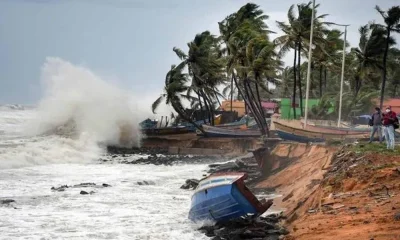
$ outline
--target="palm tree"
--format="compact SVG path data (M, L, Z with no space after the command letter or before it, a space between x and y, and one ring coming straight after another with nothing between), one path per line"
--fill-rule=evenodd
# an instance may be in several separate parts
M231 101L233 94L233 84L235 85L238 92L245 102L246 106L254 116L260 130L263 135L268 135L269 131L260 102L260 89L265 86L265 74L269 69L262 70L258 69L257 78L256 74L252 74L255 68L267 67L263 62L267 61L266 59L272 57L270 50L266 43L269 41L267 35L269 32L264 21L268 16L264 15L262 10L260 10L258 5L248 3L242 7L235 13L231 14L219 23L222 40L226 47L223 52L227 55L227 75L231 77Z
M294 11L295 5L291 5L288 11L288 24L278 21L276 22L278 26L285 34L275 39L274 41L276 45L280 46L280 54L281 56L287 53L291 48L295 51L294 55L293 74L294 79L293 94L293 103L295 102L296 96L296 86L298 82L301 115L303 116L302 88L301 81L301 71L299 71L301 64L301 52L307 52L307 46L311 28L312 12L311 1L307 4L297 4L297 17L295 16ZM314 41L314 45L317 45L324 41L324 34L326 31L324 25L329 23L321 22L319 21L328 15L322 15L315 17L314 24L315 24L313 37ZM296 116L295 104L293 105L294 116ZM317 4L314 9L319 8Z
M372 84L371 79L375 78L376 73L383 69L382 63L382 54L385 50L386 43L385 34L385 29L376 25L372 24L372 25L367 24L359 28L360 38L359 44L358 48L352 48L351 52L355 59L354 63L356 64L355 68L356 68L354 79L353 87L354 91L354 96L357 96L363 84ZM391 40L390 45L394 42L390 39Z
M175 111L181 118L191 123L198 129L204 133L203 129L198 125L189 117L184 108L182 102L185 99L190 101L194 98L186 94L189 87L187 84L189 79L187 74L183 73L183 69L185 68L185 64L179 64L178 66L172 65L170 70L167 74L165 80L164 92L159 98L155 100L151 107L154 114L159 106L164 100L167 105L171 105Z
M208 117L212 125L214 125L214 117L213 117L215 109L214 102L219 102L218 97L223 95L218 93L217 86L225 82L224 69L224 60L220 57L217 39L207 31L204 32L196 35L193 41L188 43L189 50L187 55L181 50L176 47L173 49L179 58L183 61L182 64L188 67L189 76L191 77L192 82L187 94L189 96L193 92L197 95L197 99L199 103L201 110L203 110L203 103L208 113Z
M319 87L318 94L321 99L323 95L323 85L326 92L327 78L327 70L329 69L330 71L339 70L340 63L341 59L341 54L338 52L343 49L343 40L339 37L343 34L339 30L333 29L335 30L330 30L326 33L325 40L323 43L318 44L313 52L314 65L318 68L319 78Z
M386 31L386 44L382 62L382 68L383 66L382 73L382 82L381 89L380 104L380 108L382 108L384 99L384 95L387 73L387 58L391 40L391 34L392 32L397 33L395 32L400 33L400 6L394 6L390 8L387 12L381 10L379 6L374 7L381 15L382 16L385 23L384 27Z

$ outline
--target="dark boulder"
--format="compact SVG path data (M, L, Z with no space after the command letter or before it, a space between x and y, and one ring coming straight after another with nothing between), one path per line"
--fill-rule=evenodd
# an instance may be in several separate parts
M184 189L194 189L198 186L199 182L199 180L195 179L187 179L185 183L186 184L184 184L179 188Z
M4 200L0 200L0 204L9 204L13 202L15 202L15 200L11 199L2 199Z

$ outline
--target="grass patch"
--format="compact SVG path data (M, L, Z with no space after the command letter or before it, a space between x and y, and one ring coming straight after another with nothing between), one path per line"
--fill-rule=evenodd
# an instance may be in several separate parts
M386 143L381 143L383 144L377 143L370 143L372 144L366 143L359 143L359 144L352 146L352 150L358 154L361 153L376 153L386 155L400 155L400 147L396 145L394 150L387 150L386 147Z

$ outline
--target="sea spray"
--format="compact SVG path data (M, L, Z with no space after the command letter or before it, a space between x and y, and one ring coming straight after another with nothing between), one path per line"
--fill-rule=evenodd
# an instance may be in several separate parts
M0 111L0 169L59 163L86 163L100 158L105 151L104 145L140 146L140 134L139 123L147 114L136 109L135 100L132 95L108 83L85 67L77 66L58 58L48 58L42 68L42 73L41 77L44 94L37 107L32 109L3 107Z
M134 101L132 95L106 82L92 72L88 69L81 66L76 66L62 59L48 57L42 69L42 81L44 88L44 97L40 102L38 108L38 117L33 124L31 129L37 134L48 132L66 124L75 124L75 129L78 134L85 132L93 136L98 142L115 145L121 144L135 146L139 146L140 143L139 118L144 115L139 113L130 103Z

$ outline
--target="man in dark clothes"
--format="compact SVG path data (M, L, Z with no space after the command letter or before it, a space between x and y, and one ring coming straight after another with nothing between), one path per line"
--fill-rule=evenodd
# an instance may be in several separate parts
M371 131L370 139L369 143L371 143L373 140L375 133L378 132L379 140L380 143L382 143L382 114L379 107L377 107L375 108L376 112L372 114L370 124L372 126Z
M394 133L395 135L394 125L397 121L398 122L396 113L391 110L391 106L388 106L385 111L386 112L382 114L382 121L385 137L387 145L387 149L394 149L395 144Z

